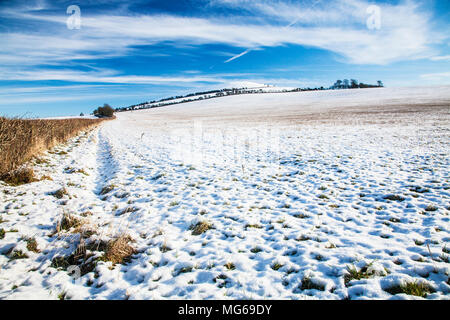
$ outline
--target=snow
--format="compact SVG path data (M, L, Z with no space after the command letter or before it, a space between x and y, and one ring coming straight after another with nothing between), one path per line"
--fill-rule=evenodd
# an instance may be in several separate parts
M449 242L449 142L450 130L449 113L450 91L448 87L434 88L429 87L262 94L231 96L153 109L119 113L116 120L106 122L93 131L82 134L43 156L49 162L33 165L38 175L48 175L53 178L17 187L1 185L0 227L7 232L0 242L0 299L58 299L63 293L67 299L422 299L416 296L387 293L389 288L413 281L425 282L435 290L426 299L448 299L450 295L448 254ZM89 240L107 240L121 233L131 236L136 252L128 263L115 265L100 260L95 270L78 278L50 266L53 257L71 254L79 244L80 234L72 231L55 233L56 225L65 211L84 218L96 232ZM346 269L354 266L358 271L367 267L371 277L344 283ZM193 235L191 227L199 222L209 222L213 227L200 235ZM26 237L35 237L40 253L31 252L26 247ZM26 252L28 259L10 259L10 249ZM59 200L51 194L64 185L69 194ZM114 184L113 190L103 195L101 189ZM304 288L307 279L315 288Z

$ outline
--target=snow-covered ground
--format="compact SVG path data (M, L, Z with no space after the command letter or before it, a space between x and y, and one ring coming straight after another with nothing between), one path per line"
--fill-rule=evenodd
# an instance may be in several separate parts
M411 295L391 293L406 283L427 284L430 290L427 299L446 299L450 298L449 263L450 241L449 218L450 87L434 88L373 89L232 96L148 110L119 113L116 120L106 122L93 131L79 136L47 153L34 167L37 173L53 178L17 187L0 185L0 228L6 232L0 243L0 299L38 298L101 299L377 299L419 298ZM93 270L79 277L51 266L53 257L71 255L80 244L80 229L55 232L56 226L65 212L85 221L84 241L88 244L125 234L131 237L136 251L131 260L123 264L99 261ZM191 228L199 222L206 222L211 228L198 235ZM27 250L27 241L36 238L39 253ZM364 275L361 280L348 278L349 269ZM64 186L68 192L59 199L53 193Z

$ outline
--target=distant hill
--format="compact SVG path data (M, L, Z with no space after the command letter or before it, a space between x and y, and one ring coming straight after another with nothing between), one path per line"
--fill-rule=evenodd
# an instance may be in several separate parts
M221 97L235 95L247 94L270 93L298 92L303 91L333 90L344 89L369 88L375 88L384 86L380 80L377 85L369 85L362 83L358 83L355 86L355 80L352 79L351 83L347 80L343 81L339 80L333 85L328 88L321 87L311 88L278 87L271 85L252 84L255 85L251 87L235 88L229 88L193 93L182 96L176 96L165 98L158 100L149 101L138 104L120 108L116 108L115 111L118 112L146 109L184 103Z

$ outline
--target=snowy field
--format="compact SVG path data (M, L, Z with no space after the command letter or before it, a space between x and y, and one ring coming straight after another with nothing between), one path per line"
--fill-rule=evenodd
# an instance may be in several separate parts
M117 119L103 123L99 128L75 138L40 157L34 166L39 175L52 178L17 187L0 185L0 228L6 232L0 238L0 299L357 299L422 299L404 292L406 287L414 285L427 289L426 299L449 299L450 214L450 87L429 88L376 89L242 95L117 114ZM57 266L54 258L70 256L84 243L92 260L102 256L99 244L119 235L129 235L136 252L123 264L100 260L89 272L77 273L77 267ZM67 213L83 222L81 226L56 231L59 222ZM30 239L36 239L36 249L29 245ZM203 223L204 229L196 233L198 224ZM67 192L57 193L63 186Z

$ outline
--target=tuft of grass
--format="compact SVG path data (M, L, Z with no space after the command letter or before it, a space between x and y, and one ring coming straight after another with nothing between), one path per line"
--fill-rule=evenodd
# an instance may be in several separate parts
M68 192L66 188L64 187L61 188L52 193L52 195L56 197L57 199L61 199L66 195L68 195Z
M117 186L113 184L110 184L110 185L103 187L101 191L100 190L100 195L104 195L110 192L116 188Z
M34 163L39 165L40 164L47 164L50 162L48 161L50 160L46 159L43 158L38 157L34 159Z
M199 235L213 228L212 224L208 222L204 221L201 221L196 224L191 226L190 229L191 231L192 229L192 235Z
M85 169L80 169L76 172L79 173L80 173L86 176L89 176L89 173L86 172Z
M302 290L309 290L314 289L318 290L323 291L325 290L325 286L321 284L319 284L313 281L312 280L310 277L303 277L300 288Z
M449 256L443 253L439 256L440 258L443 262L449 263L450 259Z
M424 282L412 281L414 282L407 282L403 284L387 288L383 290L393 295L404 293L404 294L417 296L425 298L429 293L432 293L436 291L428 284Z
M123 214L135 212L139 210L139 208L131 206L127 206L127 207L123 209L120 213L121 216Z
M303 213L298 213L300 214L295 214L294 216L295 218L304 219L309 218L309 215L307 215Z
M302 235L297 238L296 240L299 241L307 241L312 239L307 235L302 234Z
M405 200L405 198L401 196L397 195L386 195L388 196L384 196L383 199L388 200L395 201L399 201L401 202Z
M262 227L261 225L257 224L246 224L245 226L246 230L248 228L252 228L261 229Z
M258 247L255 247L250 250L252 253L258 253L262 251L262 249Z
M34 171L32 168L25 167L27 168L23 168L12 171L1 176L0 175L0 180L2 180L8 184L12 186L17 186L30 183L32 182L39 181L35 176Z
M24 251L18 250L14 250L9 256L10 259L12 260L23 259L28 258L28 255L23 252Z
M0 230L0 239L3 239L5 236L6 232L2 227Z
M136 253L135 249L130 245L132 241L131 237L126 235L121 235L113 240L108 241L103 259L105 261L110 261L114 264L120 264L128 261L134 253Z
M81 226L84 222L84 221L80 219L69 213L64 213L61 219L58 223L56 229L58 233L64 230L68 231L73 228L77 228Z
M369 267L373 264L371 263L364 267L359 270L354 266L348 267L347 265L347 274L344 275L344 282L346 286L347 286L350 281L355 280L359 280L369 278L373 276L373 272L368 272Z
M32 252L38 253L41 251L38 248L36 239L34 238L29 238L25 241L27 242L27 247L26 245L27 250L28 250Z
M279 263L275 263L271 265L271 268L276 271L277 271L284 266L285 265L283 265Z
M436 206L432 205L428 205L425 209L425 211L429 212L433 212L438 210L438 208Z
M175 270L174 274L175 276L183 273L187 273L192 272L193 268L192 266L185 266L187 267L182 267L176 270Z
M235 270L235 268L236 268L234 263L230 262L226 263L224 266L229 270Z
M58 294L58 299L61 300L65 300L66 294L66 292L62 292Z
M410 189L411 192L422 193L426 193L430 192L430 190L426 188L423 188L419 186L416 186Z
M170 202L169 206L173 207L171 206L176 206L180 203L177 201L171 201L173 202Z
M160 247L160 251L163 253L167 252L173 249L171 248L165 243L163 243Z
M227 285L230 281L226 275L225 274L221 274L217 276L213 279L214 284L215 283L218 283L218 287L221 288L226 287Z
M92 271L96 268L98 261L104 260L102 255L102 257L95 256L93 253L88 253L88 250L93 251L105 251L107 247L107 242L103 241L98 241L87 244L82 240L72 254L68 256L58 256L53 258L50 266L58 269L67 270L71 266L78 266L82 276Z

